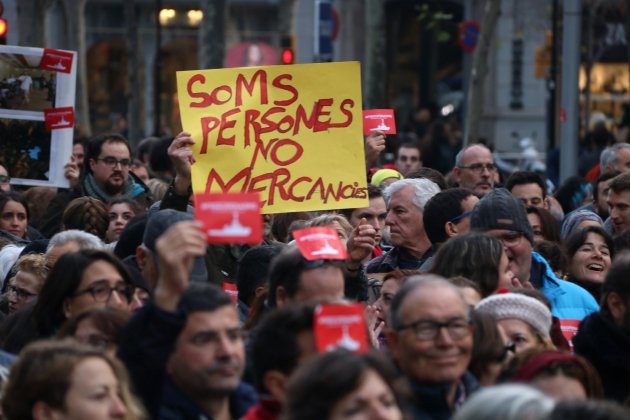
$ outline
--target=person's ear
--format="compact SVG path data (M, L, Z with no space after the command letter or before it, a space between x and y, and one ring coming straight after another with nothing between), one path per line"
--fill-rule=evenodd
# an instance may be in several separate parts
M610 292L606 297L606 304L614 320L618 321L619 320L623 319L626 311L626 306L621 297L615 292Z
M459 183L460 180L461 170L459 167L455 166L452 170L452 178L454 181Z
M71 304L70 299L65 299L62 306L64 315L66 319L70 319L72 316Z
M543 208L548 211L550 210L550 205L551 207L549 196L548 196L543 199Z
M286 400L286 392L288 377L283 373L279 371L275 370L271 370L264 373L263 378L263 383L267 391L278 401L284 403Z
M33 406L31 413L33 420L57 420L61 418L59 410L55 409L51 407L43 401L37 401Z
M444 228L446 233L448 237L452 237L456 236L458 232L457 227L457 225L450 221L449 221L445 223Z
M287 302L289 298L288 294L283 286L278 286L276 289L275 294L276 307L284 306Z
M147 258L146 251L142 245L138 245L135 252L136 259L138 266L140 269L141 272L147 262Z

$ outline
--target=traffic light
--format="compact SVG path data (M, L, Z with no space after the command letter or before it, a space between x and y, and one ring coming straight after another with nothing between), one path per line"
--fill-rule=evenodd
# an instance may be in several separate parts
M283 36L281 40L281 64L293 64L295 59L295 52L293 38L292 36Z
M4 6L2 1L0 1L0 45L6 45L6 38L8 31L8 25L7 21L3 18L2 17L4 10Z
M3 18L0 18L0 45L6 45L6 38L8 31L8 25L7 21Z

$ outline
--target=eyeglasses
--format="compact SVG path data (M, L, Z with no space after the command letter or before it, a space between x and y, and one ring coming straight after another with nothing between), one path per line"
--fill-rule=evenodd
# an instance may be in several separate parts
M118 164L120 164L122 168L123 167L130 167L131 163L131 159L125 159L117 160L116 158L110 156L110 157L103 158L99 158L95 159L98 161L102 161L105 165L110 167L114 167Z
M416 338L423 341L434 340L439 336L442 328L446 328L450 336L454 340L459 340L464 338L471 332L470 327L471 323L468 319L458 317L443 323L427 320L421 320L405 325L399 326L396 330L401 331L405 329L412 329Z
M467 211L457 216L450 220L450 222L456 224L458 223L465 218L471 216L472 212L473 211Z
M0 183L6 183L10 182L11 178L9 176L5 175L0 175Z
M123 284L119 284L114 287L110 287L104 284L97 284L89 287L81 291L76 292L72 297L77 297L86 294L91 294L92 298L97 302L109 302L113 293L115 290L118 294L126 299L128 303L131 301L133 294L134 290L131 285Z
M504 346L500 354L500 355L497 356L495 360L497 363L501 363L505 361L507 357L509 352L513 353L514 355L516 352L516 344L512 342Z
M26 290L13 285L9 285L8 289L8 293L15 294L19 300L23 300L37 296L37 294L29 292Z
M468 166L458 166L462 169L468 169L474 172L479 174L483 173L484 169L485 169L490 172L494 172L497 169L494 163L485 163L487 164L479 163L475 163L477 164L472 164Z
M524 235L522 232L518 232L514 231L505 234L496 236L496 238L500 240L503 244L505 246L514 246L518 244L519 244L521 239Z

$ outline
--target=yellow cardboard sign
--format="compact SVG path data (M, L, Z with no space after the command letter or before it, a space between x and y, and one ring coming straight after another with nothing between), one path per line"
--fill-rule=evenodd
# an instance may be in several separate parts
M196 162L191 169L194 193L225 192L259 192L263 213L271 213L364 207L368 206L362 127L360 68L358 62L330 63L188 71L177 72L178 97L183 129L191 134L196 143L193 149Z

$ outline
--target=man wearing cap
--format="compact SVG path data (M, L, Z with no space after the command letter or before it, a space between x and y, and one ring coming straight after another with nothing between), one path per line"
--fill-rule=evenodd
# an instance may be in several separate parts
M494 188L494 179L497 171L491 151L485 146L481 144L473 144L461 150L456 156L455 165L452 171L453 180L457 182L460 187L468 188L481 195L485 195Z
M390 319L387 340L391 355L402 373L408 380L415 400L413 410L415 419L448 419L480 385L467 370L471 357L473 345L473 329L470 309L459 289L440 276L430 275L422 275L409 278L395 296L390 307Z
M156 241L169 227L178 222L194 219L191 214L170 209L164 209L150 215L146 224L142 244L136 248L136 259L138 267L151 290L154 289L158 279L158 269L156 249ZM195 258L191 273L191 281L200 282L208 282L208 275L203 257Z
M371 260L368 264L366 269L367 273L385 273L399 269L419 269L431 254L427 252L432 245L426 234L423 219L423 213L426 203L436 194L440 191L439 187L433 182L427 179L406 179L398 181L387 187L383 193L388 210L385 222L389 230L392 249L384 254Z
M599 309L597 303L591 295L578 285L557 278L544 258L532 250L533 232L528 220L524 204L507 190L503 188L498 188L487 194L477 205L474 209L471 218L471 229L488 233L496 237L502 242L509 260L509 268L523 285L531 284L535 288L543 292L550 301L552 306L552 314L560 319L563 331L569 339L574 335L578 324L587 315Z

